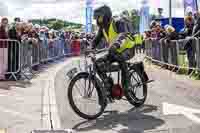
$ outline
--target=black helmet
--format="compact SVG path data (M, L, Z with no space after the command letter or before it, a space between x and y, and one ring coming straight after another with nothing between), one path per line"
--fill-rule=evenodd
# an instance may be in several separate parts
M111 21L112 16L112 12L110 8L111 7L109 7L105 5L103 6L102 6L94 10L94 19L98 20L97 21L97 23L99 26L102 22L104 24L109 23L110 19ZM98 19L102 19L100 23Z

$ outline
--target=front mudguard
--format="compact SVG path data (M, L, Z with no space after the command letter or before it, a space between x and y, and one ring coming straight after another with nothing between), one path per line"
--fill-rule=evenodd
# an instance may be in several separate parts
M137 62L132 64L131 64L129 68L129 70L133 70L139 73L139 75L140 73L143 78L144 82L145 82L149 81L149 78L144 68L144 66L143 62Z

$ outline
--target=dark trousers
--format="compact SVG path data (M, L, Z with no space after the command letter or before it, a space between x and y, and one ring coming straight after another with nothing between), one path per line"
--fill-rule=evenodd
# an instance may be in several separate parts
M193 46L189 46L186 50L187 52L187 56L189 63L189 67L192 68L196 67L195 56L195 52L192 47Z

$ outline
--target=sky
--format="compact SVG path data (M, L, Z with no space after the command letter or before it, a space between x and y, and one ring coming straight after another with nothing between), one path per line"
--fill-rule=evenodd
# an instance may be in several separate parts
M0 15L17 16L21 17L25 19L34 18L45 18L54 17L80 23L84 23L86 21L84 20L85 14L85 0L0 0ZM96 7L100 5L105 4L110 6L114 14L116 14L125 9L137 9L142 5L140 4L142 0L94 0L94 7ZM161 7L165 9L164 12L165 16L169 15L168 14L168 0L160 0L163 2L159 2L159 0L150 0L151 11L157 12L155 11L156 7ZM175 15L181 16L182 14L182 7L180 8L175 7L176 9ZM171 0L173 1L173 5L177 5L177 2L182 1L184 0Z

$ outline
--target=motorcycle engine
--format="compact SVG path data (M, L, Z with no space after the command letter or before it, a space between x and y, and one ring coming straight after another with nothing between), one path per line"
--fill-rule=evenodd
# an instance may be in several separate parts
M112 98L119 100L123 97L124 93L123 95L123 90L120 84L115 84L114 86L113 84L112 91L111 95L112 93Z

